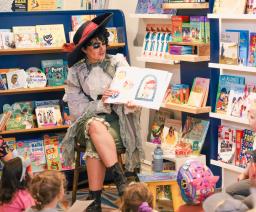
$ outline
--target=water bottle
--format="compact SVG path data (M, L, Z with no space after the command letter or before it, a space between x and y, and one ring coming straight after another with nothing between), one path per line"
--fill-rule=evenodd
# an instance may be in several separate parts
M153 160L153 171L156 172L161 172L163 169L163 152L160 146L157 146L154 151Z

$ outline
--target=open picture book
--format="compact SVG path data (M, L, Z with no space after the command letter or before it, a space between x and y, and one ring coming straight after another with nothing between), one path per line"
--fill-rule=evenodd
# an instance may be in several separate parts
M172 77L172 73L165 71L145 68L131 67L119 67L116 72L112 82L109 89L115 90L115 94L110 97L106 100L106 103L123 103L125 104L130 101L134 104L142 107L154 109L158 110L160 107L164 98L165 93Z

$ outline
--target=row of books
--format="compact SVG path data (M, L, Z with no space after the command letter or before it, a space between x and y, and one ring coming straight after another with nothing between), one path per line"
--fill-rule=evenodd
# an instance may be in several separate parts
M61 59L54 60L45 60L41 61L42 65L42 69L35 67L31 67L25 70L23 69L0 69L0 90L7 90L7 89L11 90L23 88L42 88L48 86L59 86L63 85L67 77L67 66L66 62Z
M233 29L231 30L225 30L227 31L221 33L220 44L219 59L220 63L224 64L239 65L237 64L244 66L256 67L256 59L255 55L256 51L255 47L256 43L256 32L250 32L247 30L239 30Z
M2 127L0 130L11 130L30 129L38 127L38 128L47 127L59 126L66 125L71 125L71 119L69 115L69 110L67 105L59 100L45 100L43 101L37 101L31 102L33 101L21 102L13 103L12 105L6 104L3 105L3 114L1 115L0 124ZM34 123L36 119L37 124Z
M250 103L256 99L256 85L254 84L245 84L245 77L241 76L224 75L220 75L216 102L216 106L215 111L218 113L224 114L240 118L247 120L248 108L249 110Z
M245 168L247 164L250 160L251 156L248 152L248 151L252 151L255 149L256 145L255 140L256 136L255 132L252 131L247 129L238 129L227 126L222 125L218 127L218 160L219 160L226 163L233 164L237 166Z
M163 0L163 3L202 3L206 2L206 0Z
M21 0L11 0L12 2L11 3L6 5L7 2L3 1L3 5L2 6L0 1L0 11L42 11L61 10L77 10L82 9L86 10L97 9L106 9L108 6L108 0L75 0L69 1L71 0Z
M163 0L138 0L136 8L135 13L142 14L159 14L163 13L176 15L177 10L173 9L169 10L166 10L162 9L162 6Z
M200 78L198 77L194 79L194 80L192 88L190 93L189 85L185 84L176 84L172 85L167 89L166 94L164 100L164 102L166 105L174 103L177 104L186 104L190 106L199 107L205 107L207 101L209 89L210 80L206 78Z
M237 15L246 13L247 14L255 14L256 12L256 0L235 0L237 1L229 0L215 0L214 3L213 13L220 14L235 14ZM231 4L232 6L232 7L230 6Z
M64 25L62 24L53 24L49 25L45 25L27 26L13 26L12 29L0 29L0 49L19 48L29 48L52 47L62 47L66 42L65 34L64 29Z
M74 165L70 166L65 166L62 155L62 151L61 144L64 134L53 134L51 135L45 135L42 137L33 139L23 140L16 140L16 137L3 138L6 142L9 147L11 151L16 150L19 156L26 158L30 158L31 162L32 170L34 172L40 172L46 170L69 170L74 168Z
M165 155L174 156L187 156L191 154L196 155L200 154L209 126L209 121L195 118L188 116L183 128L182 130L182 125L181 120L177 120L170 118L170 113L163 111L157 111L155 114L154 119L151 126L150 137L149 142L156 144L161 144Z

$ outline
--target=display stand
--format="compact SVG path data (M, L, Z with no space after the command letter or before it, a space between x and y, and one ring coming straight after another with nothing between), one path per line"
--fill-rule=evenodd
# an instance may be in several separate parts
M229 185L237 181L238 176L244 169L230 164L226 164L217 160L218 150L218 125L224 125L240 129L250 129L249 125L248 120L243 120L240 118L236 118L231 116L215 113L214 110L216 103L216 98L218 87L219 75L224 74L239 76L244 76L246 83L255 83L256 77L255 73L256 69L255 67L249 67L236 65L220 64L219 61L219 36L221 32L227 29L249 30L254 33L255 27L256 15L246 14L239 15L235 14L231 15L225 14L208 14L208 18L210 19L210 25L211 33L210 31L211 41L211 62L208 64L211 69L211 88L210 97L212 109L212 113L210 113L210 143L211 149L210 154L211 162L212 166L211 167L215 175L222 175L222 188L225 189ZM210 11L213 11L214 0L210 0Z
M210 78L210 74L208 65L208 61L210 60L209 56L201 55L202 50L198 55L171 55L170 58L157 58L143 57L138 55L137 60L145 62L145 66L148 68L154 68L169 71L173 73L172 83L183 83L192 86L195 77L201 77ZM161 110L170 110L175 111L175 118L181 118L184 125L187 115L194 116L201 118L210 118L208 113L212 110L209 106L201 108L197 108L184 105L168 104L170 105L162 105ZM177 15L199 16L202 15L206 16L208 11L208 3L204 4L180 3L171 3L169 4L164 4L163 7L175 9L174 8L178 10ZM167 14L131 14L130 16L134 18L140 18L140 24L143 26L139 26L140 29L144 29L144 32L138 32L145 35L146 24L150 23L155 24L169 24L172 16ZM155 144L150 143L145 140L142 144L146 154L145 167L148 171L148 165L151 165L152 155L149 154L155 149ZM207 155L210 150L209 147L209 133L207 133L204 146L202 152ZM181 160L180 158L176 158L175 162L179 167L185 160ZM152 115L148 111L149 117L148 123L142 122L145 124L151 124ZM205 163L206 159L203 155L199 160ZM200 46L201 51L204 47L199 44L192 44L195 46ZM206 104L209 105L209 100ZM183 44L189 44L184 42L183 42ZM180 65L176 64L178 61ZM189 160L189 157L185 158ZM209 157L208 159L208 165L209 163Z

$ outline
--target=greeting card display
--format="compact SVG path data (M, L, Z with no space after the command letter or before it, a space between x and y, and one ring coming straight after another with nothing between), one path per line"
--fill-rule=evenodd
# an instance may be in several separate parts
M139 106L158 110L159 109L164 98L165 93L171 79L172 74L166 71L157 70L153 69L132 67L119 67L116 72L113 80L109 88L115 91L115 95L113 95L106 100L106 103L126 103L130 101Z

